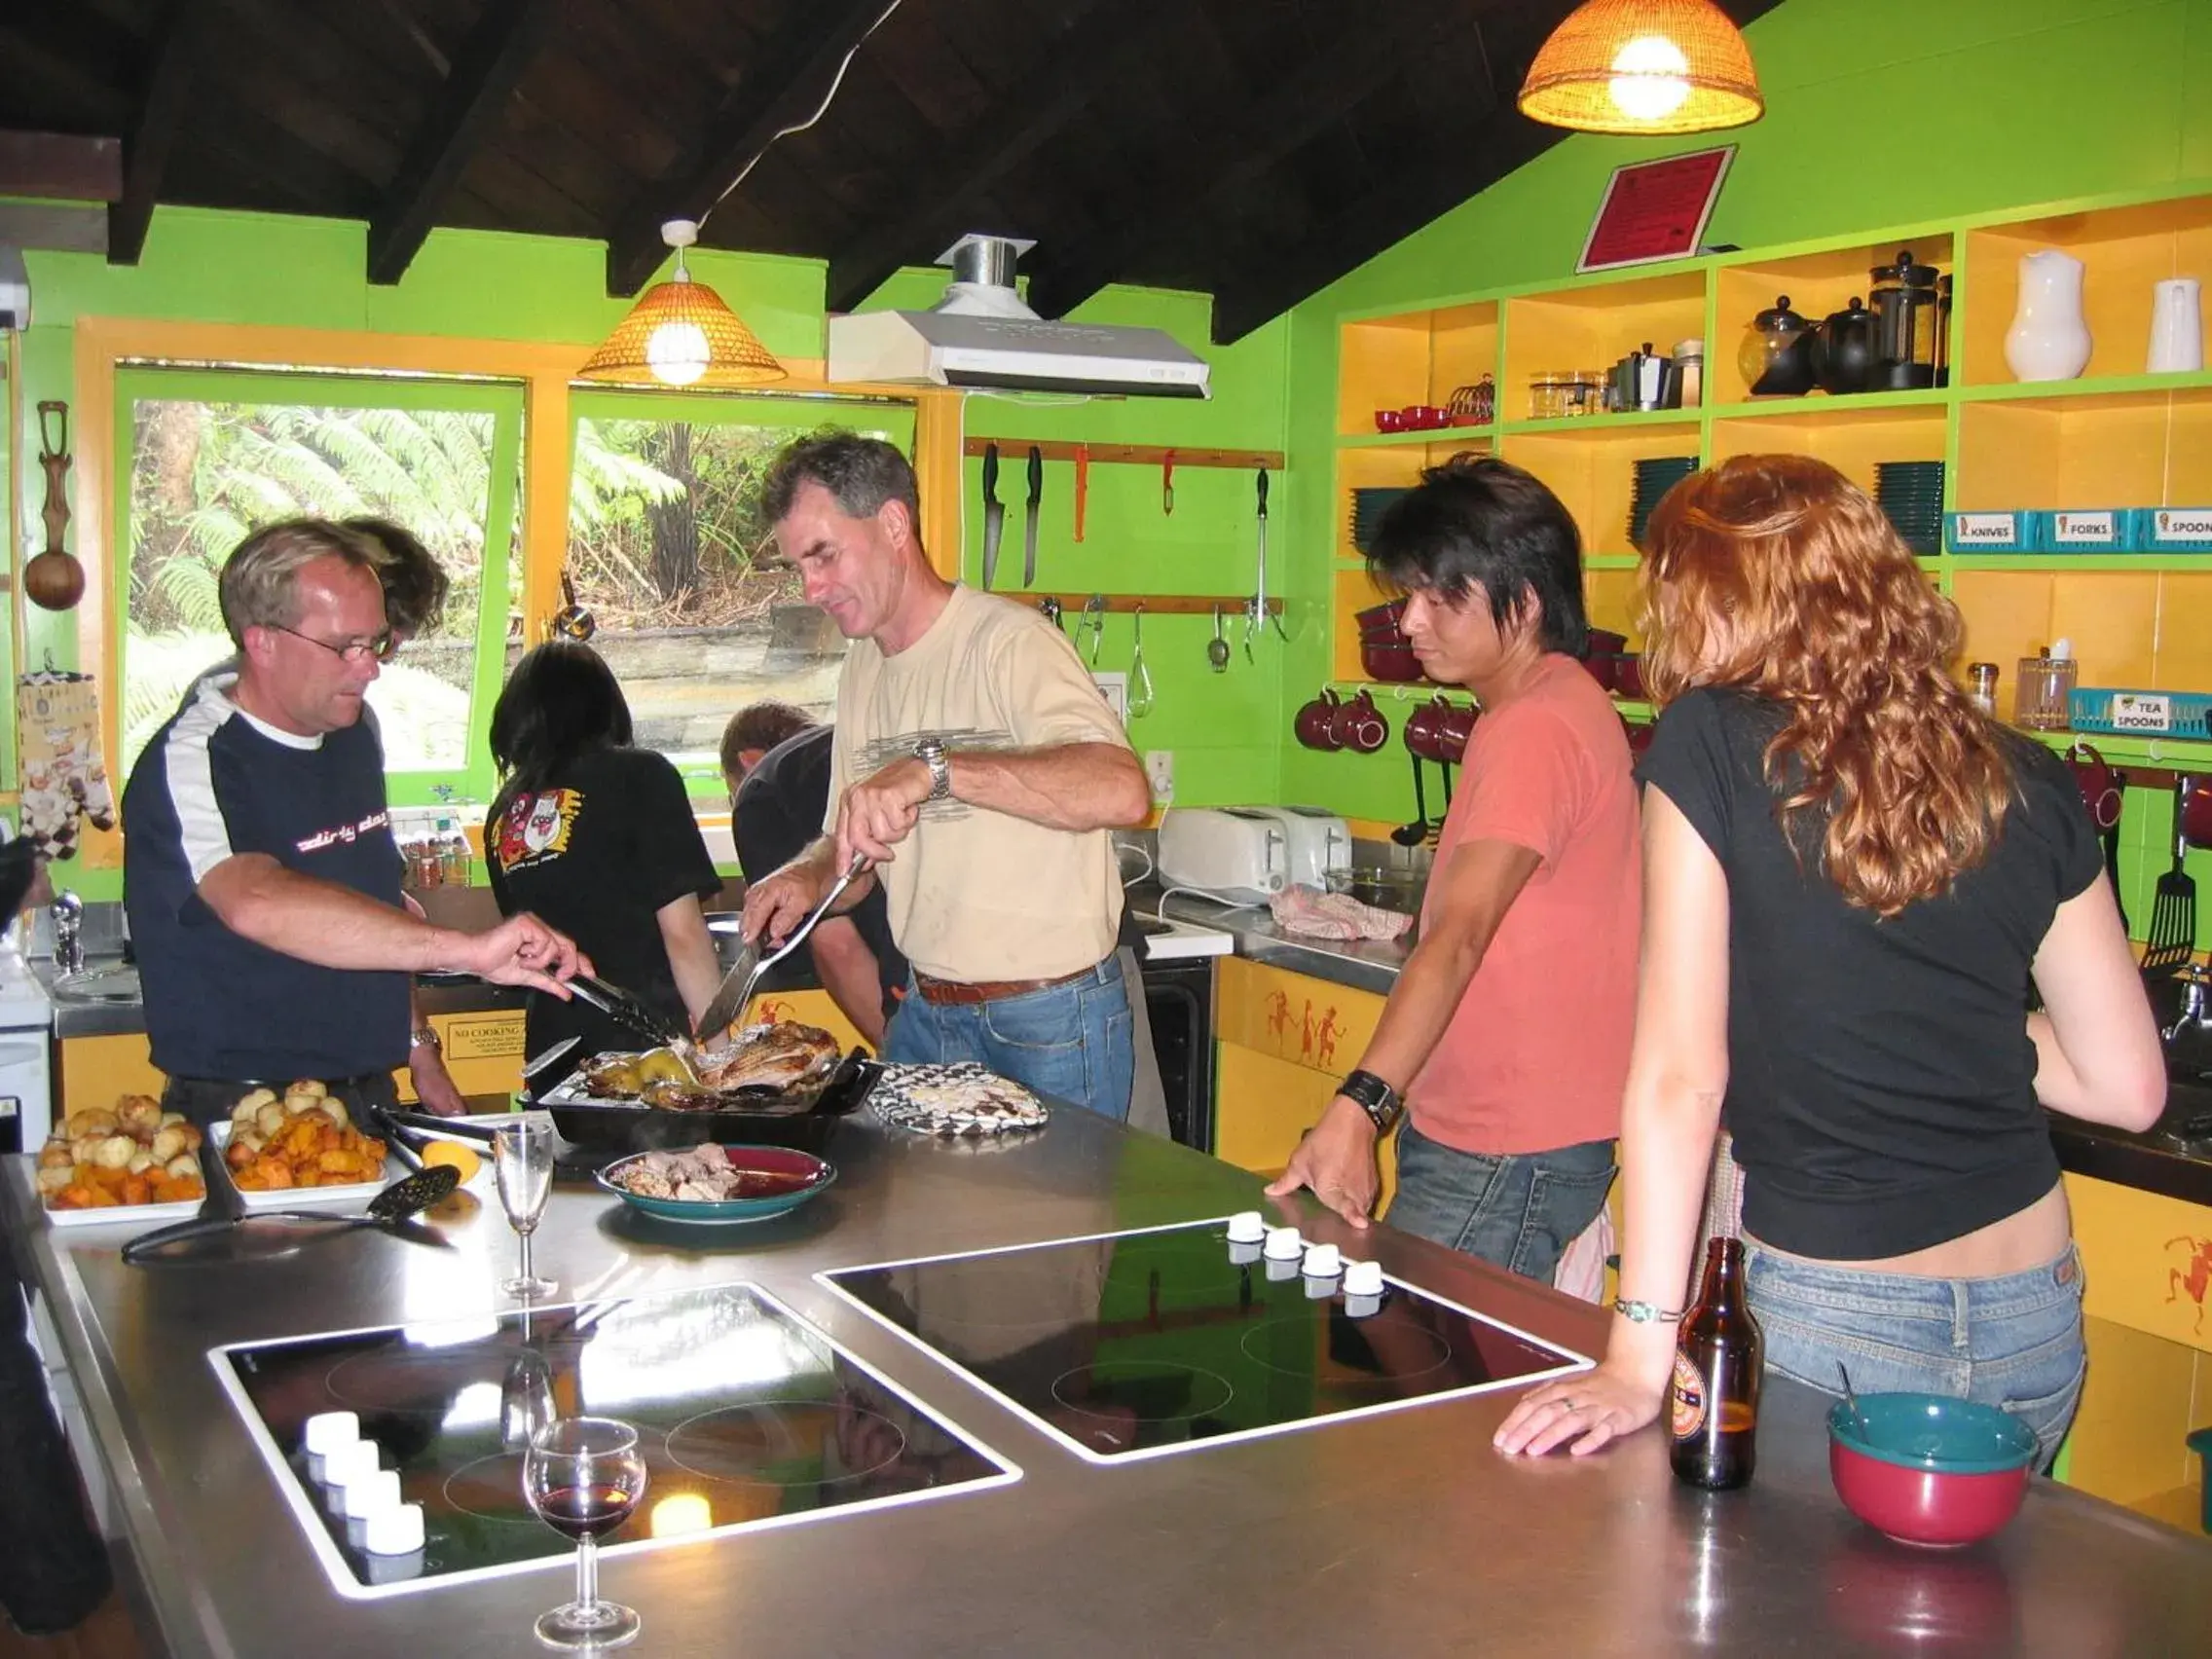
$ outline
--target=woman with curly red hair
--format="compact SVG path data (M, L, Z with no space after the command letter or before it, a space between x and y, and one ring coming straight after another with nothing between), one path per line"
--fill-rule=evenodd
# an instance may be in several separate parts
M1964 629L1871 499L1827 464L1801 456L1742 457L1685 479L1654 511L1644 579L1649 630L1643 676L1663 713L1643 763L1643 940L1622 1139L1625 1232L1619 1303L1600 1369L1530 1391L1497 1432L1501 1450L1591 1452L1657 1416L1668 1382L1716 1129L1725 1122L1743 1173L1746 1283L1772 1370L1835 1394L1841 1358L1861 1390L1916 1389L1997 1403L2035 1430L2046 1462L2064 1436L2084 1376L2079 1258L2043 1108L2140 1130L2158 1117L2166 1087L2157 1029L2074 782L2055 756L1979 714L1949 675Z

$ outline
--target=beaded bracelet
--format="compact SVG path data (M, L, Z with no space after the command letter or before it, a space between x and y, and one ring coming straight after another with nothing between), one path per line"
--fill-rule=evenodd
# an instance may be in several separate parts
M1678 1322L1683 1316L1686 1309L1664 1309L1649 1302L1623 1298L1615 1300L1614 1309L1629 1321L1639 1323L1663 1322Z

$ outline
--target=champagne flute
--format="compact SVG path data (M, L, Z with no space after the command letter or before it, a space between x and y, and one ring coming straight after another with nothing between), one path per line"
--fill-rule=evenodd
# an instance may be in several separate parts
M549 1197L554 1163L553 1124L549 1114L528 1112L494 1125L494 1158L497 1189L508 1220L520 1238L520 1265L518 1274L502 1281L499 1288L505 1294L525 1301L552 1293L557 1286L532 1272L532 1237Z
M577 1541L575 1600L539 1616L535 1633L544 1645L567 1649L612 1647L635 1640L643 1624L635 1609L599 1598L597 1579L597 1538L624 1524L645 1492L646 1468L634 1427L607 1418L577 1417L557 1419L538 1431L525 1456L523 1480L525 1499L543 1522Z

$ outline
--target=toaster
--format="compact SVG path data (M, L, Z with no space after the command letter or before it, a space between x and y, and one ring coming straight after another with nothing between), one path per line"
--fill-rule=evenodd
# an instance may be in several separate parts
M1272 816L1284 827L1288 839L1288 882L1327 890L1329 871L1349 869L1352 850L1349 829L1344 817L1316 807L1292 805L1249 808Z
M1290 832L1272 809L1235 808L1170 808L1163 814L1158 832L1158 870L1162 886L1190 889L1240 904L1261 904L1290 884Z

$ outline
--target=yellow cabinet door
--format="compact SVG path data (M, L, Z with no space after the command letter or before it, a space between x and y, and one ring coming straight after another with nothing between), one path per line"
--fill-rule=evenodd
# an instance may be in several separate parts
M1383 997L1241 958L1221 959L1216 989L1216 1033L1219 1040L1337 1077L1355 1065L1371 1041L1384 1004Z
M1216 1098L1213 1153L1223 1161L1272 1177L1287 1164L1302 1136L1316 1123L1336 1092L1337 1078L1225 1041L1217 1049ZM1377 1213L1385 1209L1395 1190L1395 1137L1380 1147L1382 1185Z

